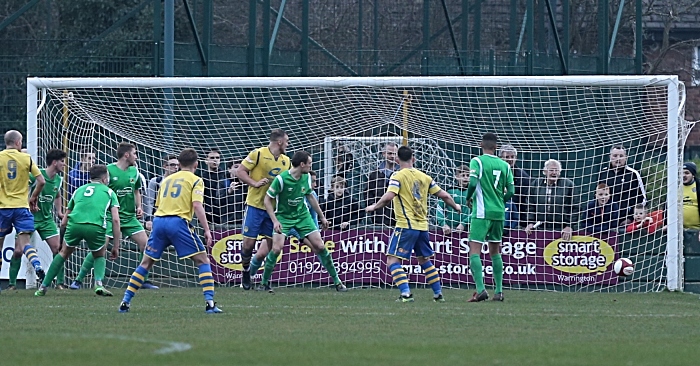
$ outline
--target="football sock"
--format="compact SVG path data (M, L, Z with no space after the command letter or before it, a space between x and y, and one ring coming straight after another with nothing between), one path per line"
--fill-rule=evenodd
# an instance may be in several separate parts
M276 264L278 256L278 254L275 254L274 251L270 251L267 256L265 260L264 270L261 283L264 285L267 285L272 274L274 268Z
M56 276L57 284L64 284L65 282L65 266L61 266ZM61 256L57 253L56 253L53 258L55 261L56 257Z
M26 245L23 252L27 258L31 263L35 270L37 270L41 269L41 264L35 248L31 245L27 244L29 245Z
M437 270L434 266L430 260L420 265L422 269L426 278L427 283L431 286L435 296L441 295L441 283L439 275Z
M130 303L132 298L138 290L143 284L145 276L148 274L148 270L140 265L139 265L133 273L129 281L128 286L123 298L123 302Z
M408 278L402 266L398 263L393 263L389 268L390 273L392 276L394 284L398 287L402 295L408 296L410 293L408 282Z
M241 252L241 263L244 271L248 271L250 269L251 261L253 251L251 248L250 250L242 249Z
M91 252L89 253L88 253L84 259L78 275L74 280L79 282L83 282L84 279L92 268L93 268L94 262L94 258Z
M492 256L491 256L493 264L493 273L495 285L495 292L498 293L502 292L503 272L503 262L501 254L497 254Z
M106 266L106 260L104 256L100 256L102 257L95 257L94 260L94 272L95 282L98 286L102 286L102 280L103 280L105 276Z
M476 289L478 293L480 293L485 290L484 281L483 282L482 263L479 254L473 254L469 256L470 269L474 280L476 285Z
M337 285L342 283L339 278L331 256L328 250L324 247L321 252L318 253L318 256L322 264L326 269L333 280L334 284Z
M18 275L21 265L21 257L17 258L16 259L13 255L10 262L9 273L9 285L16 286L16 283Z
M45 288L49 287L53 279L57 274L62 267L64 267L65 262L65 258L59 255L57 255L53 260L48 270L41 286Z
M257 260L257 256L254 256L250 262L249 267L249 271L251 275L251 277L255 276L255 275L262 265L263 265L264 261Z
M202 287L204 297L205 301L213 301L214 297L214 281L213 276L211 271L211 267L209 263L205 263L198 266L199 272L199 280Z

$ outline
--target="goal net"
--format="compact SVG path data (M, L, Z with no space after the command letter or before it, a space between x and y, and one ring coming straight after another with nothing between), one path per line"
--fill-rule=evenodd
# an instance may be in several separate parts
M101 165L116 162L116 147L124 140L138 147L138 167L146 182L157 181L170 169L168 156L191 146L200 154L199 175L206 179L205 206L213 229L214 243L208 250L217 283L239 285L241 278L241 231L246 187L236 178L235 169L251 150L268 145L270 132L279 127L289 135L288 156L301 149L311 152L321 206L332 227L321 234L342 279L348 286L392 286L384 257L393 228L395 205L368 215L364 209L384 194L391 174L397 169L396 150L406 144L415 150L415 166L428 174L459 203L465 203L470 160L479 155L482 134L493 131L500 141L497 154L513 166L517 194L508 202L502 248L505 287L565 291L655 291L665 288L682 289L682 204L680 191L684 140L691 126L683 117L683 86L675 76L588 76L582 77L296 78L230 78L28 79L28 148L41 165L49 149L67 150L69 169L85 170L90 152ZM474 287L470 270L468 237L471 217L467 209L461 215L432 197L428 202L429 236L435 255L432 259L446 287ZM312 251L297 238L288 239L272 278L273 286L328 286L332 281ZM162 286L196 286L196 269L190 261L179 261L171 248L151 271L151 280ZM123 286L140 260L137 245L126 239L120 259L108 262L108 285ZM412 285L423 286L427 283L415 258L403 263ZM613 262L622 257L631 259L636 269L631 276L621 277L614 273ZM493 284L493 270L486 246L481 250L486 284ZM85 252L79 250L67 264L67 277L75 276ZM145 205L146 222L152 213L151 205ZM144 198L158 193L144 188ZM66 186L66 198L75 187Z

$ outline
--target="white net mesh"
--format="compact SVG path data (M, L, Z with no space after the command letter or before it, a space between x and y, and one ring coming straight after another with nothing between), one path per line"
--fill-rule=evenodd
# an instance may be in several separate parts
M188 87L185 78L177 88L120 86L48 88L37 120L39 162L50 148L68 150L71 169L80 169L80 151L94 151L98 163L107 164L116 161L116 147L122 140L136 144L139 155L138 167L147 181L162 175L167 164L166 156L191 146L200 153L200 170L208 177L207 209L214 224L215 246L209 249L217 282L239 284L241 229L245 188L227 167L236 164L252 150L267 145L270 131L278 127L289 133L288 155L301 148L312 153L322 203L332 227L322 235L344 282L350 286L380 286L392 284L383 261L394 221L391 208L367 216L363 209L384 193L393 166L391 146L407 143L416 151L416 167L428 173L460 202L467 190L455 177L480 153L479 144L483 133L494 132L499 136L499 145L510 144L500 153L517 153L516 194L508 209L503 241L504 283L507 288L555 289L559 290L652 291L666 285L667 235L678 233L680 222L667 220L669 210L681 211L680 201L667 201L668 173L681 177L680 163L672 172L668 166L669 109L667 85L613 86L620 83L597 79L589 85L545 86L532 77L528 86L470 86L467 78L461 86L420 85L420 79L403 79L394 86L304 86L304 78L295 86L236 87L234 78L218 87ZM434 200L429 201L430 238L436 254L433 260L446 287L465 287L474 283L469 271L468 242L469 220ZM329 285L330 278L311 251L296 239L290 240L271 280L277 285ZM156 284L176 286L197 285L196 270L189 261L177 261L173 250L156 265L150 275ZM138 248L127 240L119 260L108 263L108 276L113 284L122 285L138 264ZM628 257L636 264L633 276L619 277L612 272L615 259ZM415 258L405 263L412 284L426 284ZM680 114L678 130L670 131L680 138L677 160L682 159L682 143L690 126L684 123ZM206 157L215 147L221 158L217 172L207 172ZM485 281L492 284L491 261L483 248ZM84 252L74 256L68 266L68 278L76 272ZM544 163L552 158L561 164L561 172L554 170L543 171ZM569 228L574 236L569 242L558 240ZM596 190L601 182L610 187ZM536 224L528 235L526 227Z

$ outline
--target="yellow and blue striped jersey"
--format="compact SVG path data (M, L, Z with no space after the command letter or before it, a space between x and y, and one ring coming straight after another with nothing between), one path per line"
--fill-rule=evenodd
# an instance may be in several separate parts
M282 154L276 159L267 146L253 150L241 163L250 171L249 175L255 181L259 181L264 178L268 178L269 184L257 188L249 186L246 200L246 204L250 206L265 210L264 203L264 198L271 183L278 175L285 171L289 170L290 166L290 160L288 156Z
M178 216L184 219L188 222L192 220L194 212L193 205L194 202L203 202L204 186L202 179L197 176L193 173L188 171L179 171L165 178L161 183L156 201L157 210L155 216L159 217L168 216Z
M7 149L0 152L0 208L29 208L28 198L30 175L31 174L35 177L41 174L40 170L34 162L29 154L21 152L15 149Z
M413 168L404 168L392 174L389 183L388 191L396 194L393 200L393 207L396 219L396 227L424 231L428 231L428 194L437 194L441 189L434 181L431 177L417 169Z

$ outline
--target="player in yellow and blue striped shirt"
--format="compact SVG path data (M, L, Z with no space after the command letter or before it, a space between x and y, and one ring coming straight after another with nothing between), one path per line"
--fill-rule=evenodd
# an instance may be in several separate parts
M13 258L20 258L24 254L33 266L39 279L43 281L45 275L35 248L29 244L31 235L34 231L34 218L30 210L38 212L38 198L45 184L45 179L29 154L21 152L23 135L18 131L12 130L5 133L4 138L6 149L0 152L0 244L6 235L11 233L14 227L17 234ZM36 178L35 188L28 200L30 173Z
M203 206L204 185L202 180L194 174L197 168L197 153L192 149L185 149L178 155L181 171L172 174L163 180L159 189L156 201L157 210L154 216L151 235L145 248L143 260L131 276L127 289L119 309L120 312L128 312L130 308L130 303L137 290L142 286L149 271L155 262L161 258L163 252L168 246L173 245L180 259L191 258L198 267L200 284L203 290L206 313L222 313L214 301L214 281L210 264L205 247L200 239L193 231L190 223L195 213L203 229L207 246L211 246L212 238Z
M456 211L461 213L461 206L456 203L450 194L440 188L430 176L414 168L413 164L415 160L412 149L406 146L401 146L398 151L400 170L391 176L387 192L374 204L367 207L366 211L371 212L385 206L393 199L393 207L396 220L396 228L391 238L387 253L387 265L394 281L401 292L398 302L413 302L414 300L409 288L407 275L401 265L401 261L410 259L411 253L414 252L425 275L434 292L434 302L444 302L444 298L441 292L441 283L437 270L429 258L435 254L430 245L428 230L428 194L435 195Z

